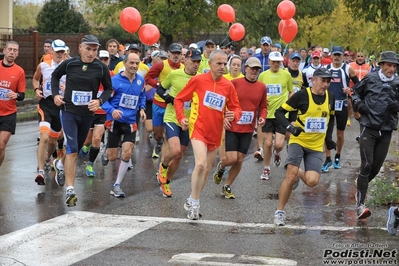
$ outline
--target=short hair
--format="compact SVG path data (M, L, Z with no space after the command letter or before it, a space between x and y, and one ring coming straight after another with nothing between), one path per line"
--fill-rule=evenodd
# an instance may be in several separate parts
M19 44L15 41L7 41L5 45L5 48L7 48L10 44L17 45L19 49Z
M111 43L115 42L117 44L117 48L119 49L119 45L120 43L115 39L109 39L106 43L106 48L108 48L108 45Z
M226 53L224 51L217 49L215 50L213 50L209 56L209 61L213 61L215 55L218 54L225 55L227 57Z

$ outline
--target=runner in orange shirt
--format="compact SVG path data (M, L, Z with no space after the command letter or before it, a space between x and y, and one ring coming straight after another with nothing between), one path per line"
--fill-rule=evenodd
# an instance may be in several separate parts
M196 220L200 218L199 210L200 206L200 194L206 183L208 175L216 156L217 148L221 145L222 133L223 127L229 130L232 121L237 121L241 116L242 111L239 103L237 94L233 84L223 76L227 63L227 55L221 50L214 50L209 57L210 72L193 77L176 97L174 102L177 118L183 130L190 129L189 133L194 153L195 165L191 179L191 194L184 206L188 212L187 219ZM192 100L190 118L184 117L184 102Z

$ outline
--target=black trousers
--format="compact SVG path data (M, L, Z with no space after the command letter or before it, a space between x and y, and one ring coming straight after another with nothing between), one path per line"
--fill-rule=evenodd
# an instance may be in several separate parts
M358 206L364 203L368 188L368 184L378 173L385 159L388 152L392 134L392 131L381 131L361 126L360 147L361 166L357 181L357 190Z

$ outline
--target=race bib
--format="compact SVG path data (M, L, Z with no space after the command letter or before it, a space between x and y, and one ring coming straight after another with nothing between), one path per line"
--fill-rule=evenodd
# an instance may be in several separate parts
M47 82L46 80L45 88L44 88L46 91L47 92L50 94L51 94L51 82Z
M188 102L184 102L184 110L191 110L191 101L186 101Z
M268 96L278 96L282 94L282 89L281 84L269 84L265 85L267 86L267 92Z
M139 97L135 95L131 95L123 93L122 92L121 100L120 98L119 106L124 107L130 109L136 109L138 102Z
M203 102L204 105L212 109L218 110L218 111L222 112L226 101L226 97L222 95L213 92L207 91L206 90L205 96Z
M342 111L343 107L343 102L345 101L341 100L336 100L335 103L335 111Z
M239 124L243 125L246 124L252 124L252 123L254 116L254 112L252 111L242 111L242 114L238 122L236 123Z
M315 118L307 117L305 123L305 132L320 133L326 133L327 127L327 118Z
M0 89L0 100L10 100L7 95L8 91L9 93L10 91L9 89L1 88Z
M80 91L72 91L72 103L75 105L79 106L84 105L88 105L89 103L92 99L92 92Z

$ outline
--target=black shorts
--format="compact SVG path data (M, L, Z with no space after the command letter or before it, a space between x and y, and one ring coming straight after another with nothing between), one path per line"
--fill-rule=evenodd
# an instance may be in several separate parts
M249 133L241 133L233 132L226 130L225 133L225 148L226 152L235 151L239 152L243 154L247 154L248 151L251 143L252 139L253 132Z
M107 126L108 132L108 147L111 148L118 148L120 143L129 142L135 143L135 139L137 130L137 125L135 124L129 124L121 123L117 121L113 121L112 120L111 125ZM122 136L123 136L122 141L120 141Z
M146 108L145 112L146 114L146 118L147 120L151 120L152 118L152 106L153 102L151 101L146 101Z
M346 129L347 122L348 116L348 108L347 103L343 105L342 111L335 111L336 125L337 129L342 131Z
M262 128L262 132L269 132L276 133L276 132L281 134L284 135L286 134L286 128L285 128L279 124L278 125L277 119L266 119L266 123L265 124Z
M0 131L4 131L11 132L11 134L15 134L16 124L16 113L11 114L6 116L0 116Z
M38 117L38 123L45 122L49 123L51 129L55 132L60 132L62 127L61 124L60 114L60 110L59 107L55 106L53 102L53 98L52 97L48 97L48 98L40 100L38 106L37 105Z
M93 124L92 122L91 129L95 128L93 127L95 126L104 126L104 124L106 120L107 115L105 114L95 114L93 120Z

